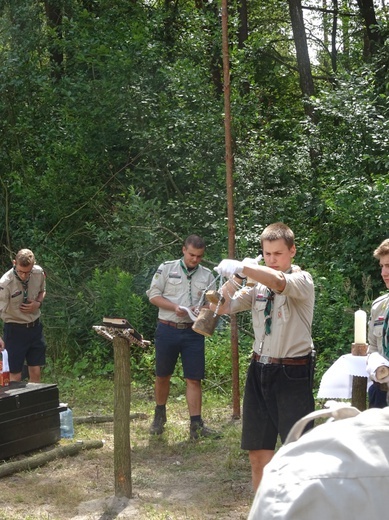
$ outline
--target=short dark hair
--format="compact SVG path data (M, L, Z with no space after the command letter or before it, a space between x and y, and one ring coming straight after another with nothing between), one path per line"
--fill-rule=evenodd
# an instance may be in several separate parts
M204 239L198 235L194 234L190 234L185 240L184 242L184 246L186 249L190 245L194 247L196 249L205 249L206 245Z
M263 245L263 241L267 240L268 241L273 241L283 239L286 243L289 249L295 245L295 237L293 231L285 224L281 222L277 222L269 225L263 231L260 237L261 245Z
M387 238L375 249L373 254L374 258L375 258L379 260L381 257L386 255L389 254L389 238Z

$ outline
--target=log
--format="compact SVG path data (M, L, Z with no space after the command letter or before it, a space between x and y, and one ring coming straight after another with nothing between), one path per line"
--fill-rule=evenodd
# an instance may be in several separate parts
M109 415L107 416L84 416L74 417L73 420L74 424L79 424L90 423L95 424L99 423L114 422L114 415ZM139 419L147 419L149 415L142 413L133 413L129 415L130 420Z
M2 464L0 466L0 478L22 471L29 470L42 466L53 460L70 456L74 456L84 449L94 449L103 447L103 441L89 440L87 441L78 441L78 442L58 447L52 450L29 457L20 460Z

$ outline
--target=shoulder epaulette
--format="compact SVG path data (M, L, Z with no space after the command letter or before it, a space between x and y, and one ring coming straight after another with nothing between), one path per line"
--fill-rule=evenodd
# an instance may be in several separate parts
M7 271L0 279L0 284L2 287L0 288L3 288L9 285L11 281L11 277L7 276L8 274L8 272Z
M373 305L378 303L385 299L389 298L389 293L386 293L380 296L375 300L374 299Z

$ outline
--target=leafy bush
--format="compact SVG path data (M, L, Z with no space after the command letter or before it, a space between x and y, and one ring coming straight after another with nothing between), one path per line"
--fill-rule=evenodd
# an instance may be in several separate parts
M313 325L313 337L315 348L317 352L317 359L315 380L317 388L324 373L341 355L350 353L353 340L354 322L354 312L359 308L356 302L357 291L350 283L349 279L337 271L330 272L325 276L320 276L311 271L314 277L316 296ZM369 292L369 280L363 280L365 292ZM363 310L368 311L368 307Z

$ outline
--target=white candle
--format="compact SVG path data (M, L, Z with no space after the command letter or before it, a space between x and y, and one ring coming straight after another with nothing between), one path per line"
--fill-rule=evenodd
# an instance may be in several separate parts
M354 320L354 343L359 344L366 344L366 327L367 317L366 312L362 310L355 311Z

